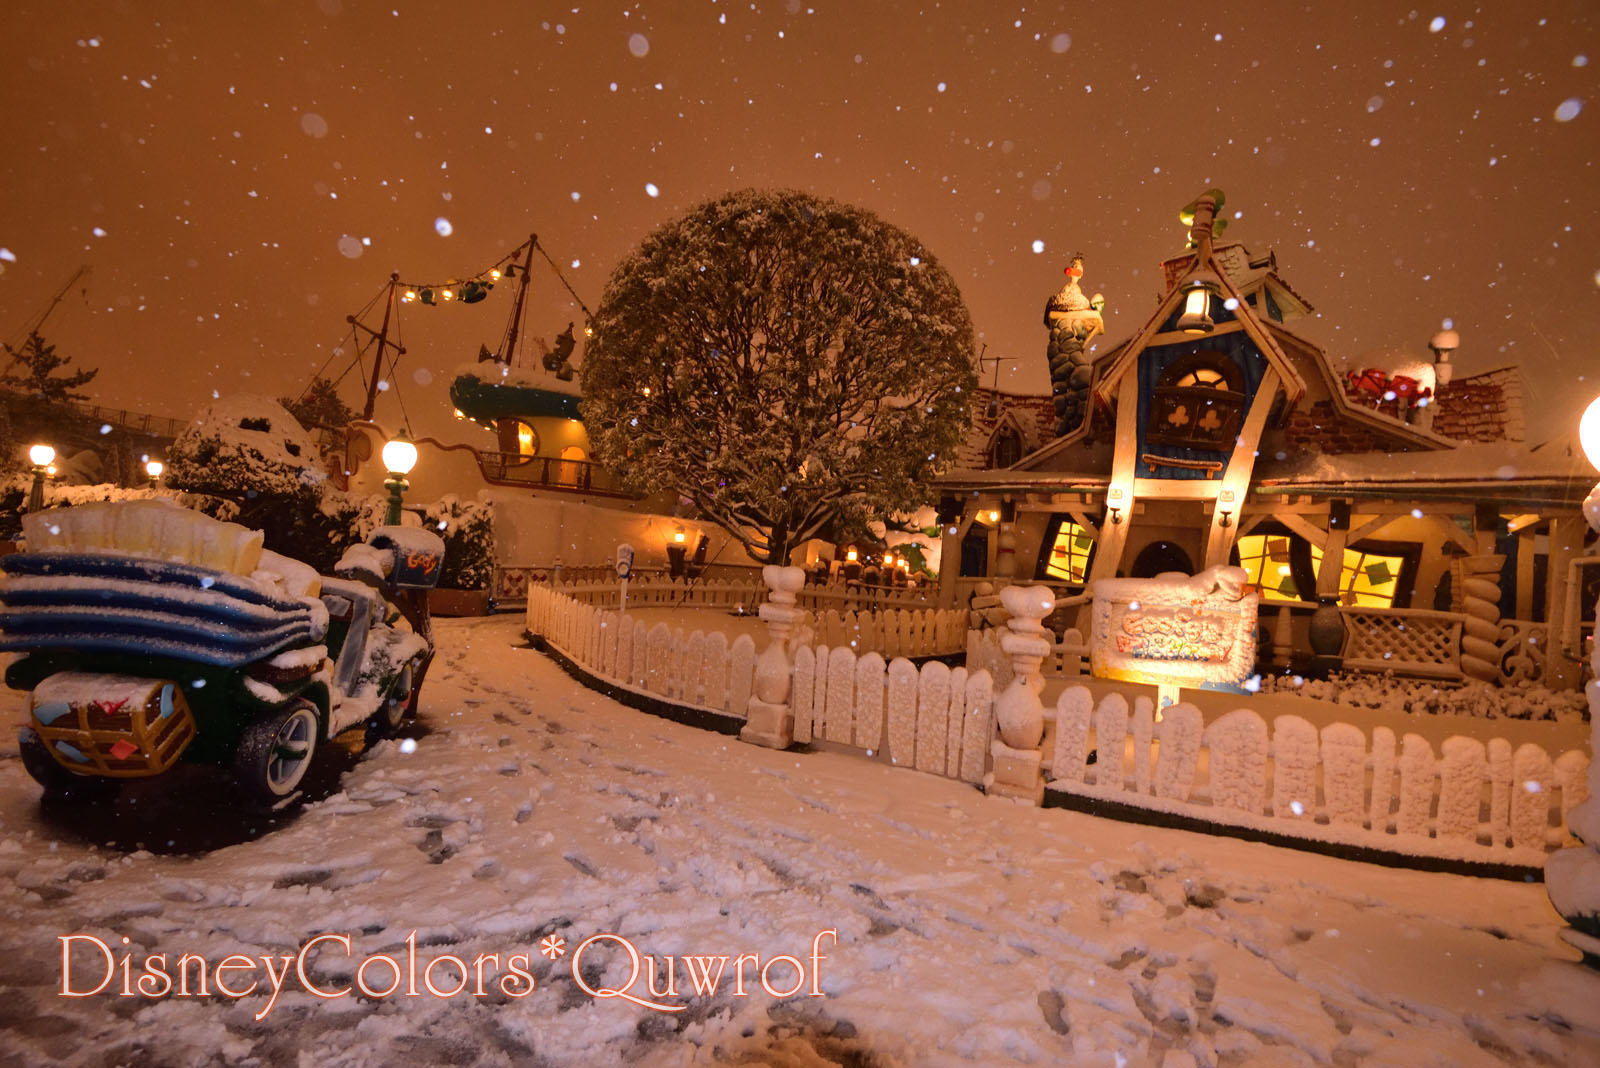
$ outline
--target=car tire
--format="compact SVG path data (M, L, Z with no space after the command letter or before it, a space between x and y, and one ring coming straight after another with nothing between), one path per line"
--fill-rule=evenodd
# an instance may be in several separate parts
M112 800L118 794L120 787L118 780L99 776L77 774L62 766L51 754L42 737L30 726L24 726L18 734L20 757L26 771L44 789L43 800L50 802L77 802L88 803Z
M406 664L392 682L388 692L377 710L368 720L366 738L369 745L398 731L406 719L414 714L417 697L416 684L418 661L411 661Z
M262 717L246 726L235 753L233 764L236 781L243 792L254 802L270 806L278 804L296 793L315 755L319 726L316 708L309 703L299 702Z

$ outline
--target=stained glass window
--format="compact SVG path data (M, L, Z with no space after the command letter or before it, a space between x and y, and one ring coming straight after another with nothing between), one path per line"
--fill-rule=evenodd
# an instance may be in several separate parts
M1285 535L1244 535L1237 540L1238 564L1246 571L1250 588L1259 592L1263 601L1297 601L1303 599L1292 572L1290 538Z
M1061 519L1045 571L1045 577L1077 584L1086 582L1089 559L1094 545L1094 538L1080 525L1069 519Z
M1338 591L1339 604L1348 606L1389 608L1393 606L1404 558L1400 556L1384 555L1347 547L1344 551ZM1320 570L1322 554L1320 547L1313 545L1311 549L1313 569Z

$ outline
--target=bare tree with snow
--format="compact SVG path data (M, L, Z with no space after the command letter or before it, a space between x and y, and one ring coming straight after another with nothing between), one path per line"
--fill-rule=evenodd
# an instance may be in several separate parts
M636 491L679 493L739 538L753 559L784 564L793 547L838 525L913 509L969 424L968 403L975 385L973 327L954 280L915 238L867 211L794 191L745 190L699 206L655 232L613 272L582 364L583 415L598 457Z

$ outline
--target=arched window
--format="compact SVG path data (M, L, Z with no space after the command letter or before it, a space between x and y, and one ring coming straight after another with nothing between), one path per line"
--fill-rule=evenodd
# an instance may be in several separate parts
M527 463L538 454L540 441L537 432L526 422L512 418L502 418L495 421L499 450L502 455L502 463L509 465L518 465Z
M1013 466L1022 458L1022 442L1020 432L1013 426L1006 426L997 433L991 444L989 460L991 468L1005 468Z
M1245 401L1242 371L1225 353L1212 351L1203 351L1183 357L1164 370L1154 389L1145 436L1148 443L1214 450L1230 449L1242 424Z

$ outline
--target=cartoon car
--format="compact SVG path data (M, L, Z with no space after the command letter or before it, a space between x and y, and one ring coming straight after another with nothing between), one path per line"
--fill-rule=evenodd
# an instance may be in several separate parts
M252 803L276 808L293 801L319 744L350 727L366 723L370 737L393 731L412 712L434 651L425 593L438 579L444 543L430 531L384 526L345 553L333 577L320 576L308 565L263 549L262 534L162 501L135 501L48 510L24 516L25 551L0 559L0 650L21 653L6 671L6 685L30 693L30 712L19 738L22 761L49 796L92 797L115 792L118 780L159 775L181 760L230 766L238 786Z

